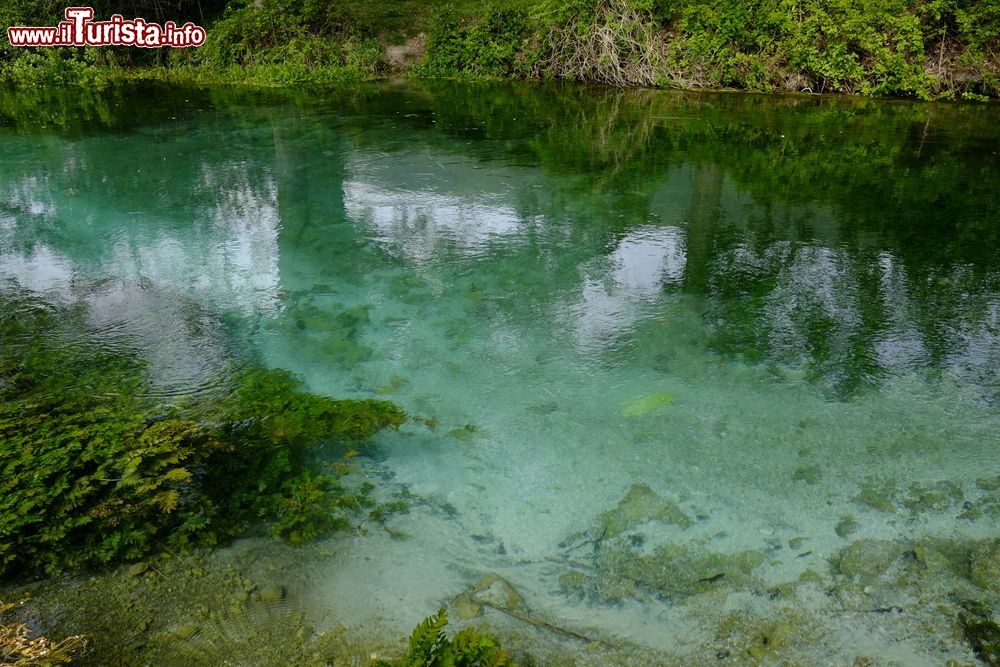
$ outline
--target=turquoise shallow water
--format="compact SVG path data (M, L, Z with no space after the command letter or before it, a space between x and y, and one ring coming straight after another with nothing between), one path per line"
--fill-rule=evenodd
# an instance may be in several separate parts
M421 420L379 438L363 464L387 491L406 491L421 500L389 524L407 540L380 533L331 539L332 556L310 563L312 588L296 603L315 617L397 635L492 571L511 582L535 617L642 652L664 651L689 665L715 643L728 616L773 620L791 609L823 631L824 640L792 642L804 663L848 664L856 653L913 665L974 658L961 640L943 637L931 604L955 592L956 583L890 579L923 540L980 540L999 536L992 479L1000 475L1000 193L999 110L902 102L614 91L505 84L382 84L322 97L151 88L116 92L86 108L89 116L11 112L0 136L0 280L56 299L86 302L92 325L112 345L130 345L151 358L157 386L170 396L214 384L224 351L232 349L301 375L311 390L332 395L389 397ZM845 552L865 539L900 545L899 561L860 575L844 564ZM576 650L526 625L545 652ZM486 621L516 630L522 620L488 607Z

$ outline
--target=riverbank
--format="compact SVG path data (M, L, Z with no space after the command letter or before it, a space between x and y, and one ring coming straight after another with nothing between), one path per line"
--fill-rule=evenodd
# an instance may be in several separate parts
M908 2L901 0L866 3L772 0L766 3L693 0L577 0L566 4L541 0L508 0L500 4L469 0L440 7L423 0L410 0L379 8L354 1L327 7L289 0L272 0L256 3L210 3L181 7L168 16L151 4L146 19L184 21L199 15L208 32L204 45L198 48L145 50L126 47L17 49L5 44L0 50L0 79L23 86L66 85L99 86L124 79L152 79L198 83L237 83L260 86L324 84L405 74L410 77L563 79L620 86L848 94L945 99L987 100L1000 94L1000 12L990 3L962 3L955 0ZM6 25L54 25L61 17L55 6L0 15Z

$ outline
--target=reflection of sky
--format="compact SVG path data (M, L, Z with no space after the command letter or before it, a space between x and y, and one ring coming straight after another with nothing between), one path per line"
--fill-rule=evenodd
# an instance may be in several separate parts
M196 303L212 304L223 310L236 309L249 313L274 306L279 301L278 244L279 224L274 183L254 184L236 168L217 166L200 170L199 183L217 193L213 206L155 215L125 211L122 202L103 200L92 192L69 198L59 195L61 181L55 176L9 179L0 189L0 199L6 211L0 218L0 281L43 294L50 299L87 304L88 327L101 333L102 345L135 348L150 362L150 375L157 392L190 392L210 381L224 358L218 333Z
M278 238L279 228L275 189L261 194L248 187L235 185L221 197L215 208L201 213L205 218L185 230L162 229L138 237L123 230L116 236L102 259L105 271L132 281L145 280L194 292L224 308L236 308L248 313L272 308L279 300Z
M469 256L483 254L491 242L520 234L525 223L513 204L514 193L525 186L526 170L459 160L451 155L418 152L403 154L355 154L349 157L344 185L345 211L355 222L372 226L377 240L413 261L429 261L445 246Z
M227 309L234 308L247 313L273 307L279 299L277 188L273 182L253 183L240 165L205 165L196 169L198 186L216 193L211 206L167 211L157 216L125 209L128 205L92 192L66 196L70 189L60 176L72 180L73 170L69 166L44 178L28 174L0 185L0 199L6 211L0 220L0 277L30 289L67 294L73 278L117 278L133 284L152 283L193 295ZM67 165L77 164L70 150Z
M68 296L68 288L73 275L72 262L45 244L36 244L30 251L22 253L10 252L0 252L0 279L13 282L23 288L35 291L55 291L62 292L61 296Z
M163 175L171 193L193 192L200 202L170 207L141 199L143 185L114 165L70 142L62 142L42 156L27 152L0 157L0 276L27 288L69 295L75 277L113 277L131 286L148 284L194 296L210 306L249 313L272 309L280 302L278 184L267 164L213 154ZM820 216L828 223L823 240L809 244L788 240L757 243L745 221L764 214L776 225L797 215L795 210L765 212L746 198L736 197L728 184L719 196L717 220L705 230L717 245L697 260L712 280L767 286L751 314L773 357L798 362L811 353L803 313L819 314L833 323L829 333L831 362L844 364L857 344L880 370L909 369L930 363L932 351L943 352L943 362L967 377L987 378L1000 364L1000 299L982 274L964 291L961 267L949 267L942 302L953 301L956 315L947 319L934 312L936 302L915 286L903 260L886 250L873 257L838 243L837 216ZM538 169L485 162L418 147L409 152L383 153L355 148L344 153L343 203L348 216L389 252L410 262L428 265L444 255L475 259L504 245L536 243L530 231L542 228L547 221L534 213L545 193L560 185ZM611 247L573 247L572 252L582 260L576 285L551 285L553 296L571 293L570 303L554 303L581 349L598 349L621 342L667 285L681 283L687 269L688 228L664 224L635 227ZM684 219L692 196L688 178L675 177L650 195L649 206L665 222ZM865 318L870 297L878 300L874 333ZM719 250L734 235L746 242ZM580 202L598 208L604 199ZM132 200L111 196L121 190Z
M674 226L644 227L634 230L620 241L610 255L594 262L585 270L580 299L572 311L576 320L576 337L578 345L585 349L597 349L626 333L641 314L643 305L653 302L661 295L664 285L682 283L686 261L684 230Z
M849 272L851 265L850 258L841 251L821 246L802 246L793 250L778 274L776 283L766 299L766 317L770 322L770 346L775 350L796 350L805 355L810 348L807 333L801 326L801 317L806 313L820 314L838 323L838 335L847 336L855 332L860 324L856 286ZM744 253L751 252L744 247Z
M534 185L539 175L515 168L464 161L455 162L455 156L419 152L400 155L356 154L347 161L348 178L344 184L345 209L351 220L372 227L376 240L417 264L433 260L445 248L470 257L486 253L495 241L521 239L525 229L543 222L538 218L523 219L515 206L517 192ZM642 314L642 307L657 298L665 284L682 282L686 263L684 231L676 226L646 226L633 231L619 241L609 255L592 261L584 270L579 302L570 307L578 344L583 348L599 347L627 332Z
M925 344L911 317L913 306L908 291L908 279L905 269L891 253L881 252L878 261L881 274L879 288L880 297L887 311L885 330L874 343L874 352L880 366L884 368L895 366L910 366L927 361Z

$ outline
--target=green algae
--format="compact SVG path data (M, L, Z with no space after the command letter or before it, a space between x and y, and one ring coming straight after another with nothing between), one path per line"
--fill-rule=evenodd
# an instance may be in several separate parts
M791 478L794 482L800 480L810 485L815 485L821 479L821 470L819 466L814 464L815 465L801 465L796 467L793 472Z
M1000 625L986 616L980 605L980 609L964 609L959 616L962 626L964 635L976 654L988 665L994 667L1000 664ZM973 605L965 605L969 608Z
M856 532L859 526L855 518L850 515L844 515L838 522L835 527L835 531L838 536L845 538Z
M740 613L728 614L719 621L715 635L717 645L727 647L726 651L731 655L738 658L739 664L785 664L790 665L799 663L790 659L796 648L820 643L824 640L817 635L816 622L805 615L792 610L785 610L777 617L758 617Z
M674 399L672 395L664 392L658 392L650 394L638 396L626 401L621 410L621 415L625 417L641 417L673 403Z
M839 572L845 576L864 585L871 585L883 574L887 572L902 556L906 550L906 546L892 540L862 539L851 543L840 552L838 567Z

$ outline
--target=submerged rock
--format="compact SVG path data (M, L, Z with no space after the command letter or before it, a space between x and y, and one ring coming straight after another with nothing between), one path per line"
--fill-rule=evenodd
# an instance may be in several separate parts
M581 593L585 592L585 588L588 581L588 576L579 571L571 570L561 574L558 579L560 590L564 593Z
M914 585L920 577L921 568L913 551L906 543L888 540L862 539L851 543L842 550L836 564L837 571L843 578L835 588L837 596L844 608L850 610L889 610L906 607L911 601L915 592Z
M972 582L982 588L1000 594L1000 539L994 539L983 543L973 550L969 558L970 567L969 571Z
M262 587L260 591L261 600L267 604L277 604L283 601L285 597L285 590L283 586L275 584L269 584Z
M455 597L452 601L452 606L459 617L464 620L469 620L483 614L482 605L476 601L472 594L468 590Z
M841 551L838 566L839 572L855 581L864 585L872 584L898 561L906 550L904 545L890 540L863 539L852 542Z
M835 531L837 535L843 538L846 538L858 530L858 524L854 517L850 515L844 515L835 526Z
M964 499L964 495L959 485L952 481L940 481L928 487L915 483L911 485L908 496L902 502L909 510L915 514L931 511L943 511L956 504L960 505Z
M820 480L821 472L819 465L812 464L814 465L801 465L796 467L793 472L791 478L794 481L803 481L810 485L815 485Z
M592 594L600 603L615 603L630 598L640 598L637 582L626 577L607 572L598 574L593 583Z
M823 641L813 620L793 610L783 610L778 617L762 617L744 611L727 614L720 619L715 629L716 646L727 648L715 654L718 659L731 656L739 656L738 664L780 664L787 665L810 664L793 658L795 647L816 646Z
M987 478L980 478L976 480L977 487L982 490L991 491L1000 490L1000 475Z
M141 575L145 573L149 568L148 564L145 562L137 562L129 567L127 571L127 576L133 577Z
M469 442L478 437L483 435L482 431L475 424L465 424L464 426L450 430L446 435L462 442Z
M693 521L674 503L662 497L643 483L633 485L614 509L603 513L598 518L598 534L606 538L614 537L644 522L653 520L676 525L687 529Z
M624 544L617 544L599 552L594 560L598 576L592 593L601 601L613 601L613 592L623 597L636 597L637 585L663 597L685 597L722 586L729 588L750 585L754 570L766 560L761 552L748 550L731 554L709 551L702 548L669 543L646 556Z
M510 583L494 572L490 572L474 584L472 590L476 599L503 610L521 610L526 609L523 600Z
M992 667L1000 667L1000 625L982 616L965 612L961 612L960 617L964 635L976 654L985 662Z
M896 512L896 506L893 498L895 493L895 487L887 483L877 485L873 482L864 483L858 493L854 498L854 502L885 513L892 513Z

